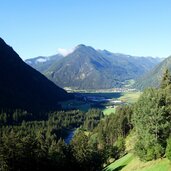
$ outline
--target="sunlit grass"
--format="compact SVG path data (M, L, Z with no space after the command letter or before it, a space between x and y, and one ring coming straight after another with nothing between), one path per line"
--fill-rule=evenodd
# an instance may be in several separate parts
M109 107L111 108L107 108L103 110L104 115L110 115L111 113L115 113L116 109L116 107L113 108Z
M142 93L143 92L124 92L123 95L118 99L120 100L127 103L135 103L138 99Z
M105 168L104 167L103 171L112 171L117 170L118 171L125 167L131 160L133 160L134 157L133 154L130 153L121 158L117 160L116 161Z

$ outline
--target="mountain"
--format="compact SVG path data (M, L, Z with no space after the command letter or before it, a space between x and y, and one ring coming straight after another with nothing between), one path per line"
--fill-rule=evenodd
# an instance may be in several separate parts
M66 56L56 61L57 62L53 61L47 68L45 66L43 71L36 67L32 66L36 68L56 84L62 87L70 87L80 89L103 89L117 87L122 87L125 80L134 79L138 77L146 72L156 65L160 60L159 58L145 57L135 57L128 55L111 53L111 52L104 50L96 50L90 46L86 46L81 44L77 46L73 52ZM47 65L45 61L44 66ZM27 62L29 64L27 59L26 63Z
M159 58L147 57L141 57L128 55L117 53L112 53L108 51L104 50L100 52L104 55L104 57L108 58L113 65L119 65L125 67L128 71L128 72L132 78L137 78L145 73L155 66L164 59Z
M40 72L43 72L52 65L52 63L57 61L61 59L62 57L63 59L63 56L59 54L58 54L56 55L55 55L47 57L41 56L25 60L26 63L30 65L30 66L34 68Z
M0 109L14 109L18 108L26 110L33 112L40 112L59 108L58 102L65 100L71 97L62 89L57 86L49 80L43 75L28 65L24 62L22 60L17 53L0 38L0 77L1 81L0 88Z
M135 88L142 90L149 87L159 87L163 74L166 69L169 69L170 73L171 71L171 56L169 56L169 57L165 59L154 68L148 72L136 81L134 85Z

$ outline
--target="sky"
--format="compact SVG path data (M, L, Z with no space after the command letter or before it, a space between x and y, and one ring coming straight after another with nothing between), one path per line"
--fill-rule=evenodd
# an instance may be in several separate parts
M171 55L171 0L0 0L0 37L4 39L20 56L23 59L31 58L39 56L50 56L62 51L66 53L68 48L70 50L79 44L83 44L94 47L96 49L105 49L115 53L121 53L138 56L166 57Z

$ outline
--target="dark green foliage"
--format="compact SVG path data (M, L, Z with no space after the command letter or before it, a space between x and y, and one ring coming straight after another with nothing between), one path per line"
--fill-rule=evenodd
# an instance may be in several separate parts
M83 124L83 128L86 130L91 131L96 127L99 122L104 116L101 110L97 109L92 109L90 110L86 113L85 120Z
M128 134L130 129L131 129L132 125L131 124L131 120L132 110L130 106L120 106L122 107L118 107L115 114L112 114L106 117L105 120L101 120L101 121L95 130L96 131L97 131L99 135L98 137L101 144L106 143L112 145L115 143L119 136L120 137L124 137Z
M87 171L91 171L100 170L101 167L102 169L103 159L102 154L100 150L97 148L97 144L91 144L89 141L89 137L85 135L86 134L82 131L79 131L74 137L71 143L72 150L74 159L80 164L77 165L77 169L80 170Z
M0 115L0 128L2 124L3 125L16 124L20 124L24 121L29 121L34 119L35 117L32 115L33 114L26 111L20 110L13 110L15 111L11 110L11 111L9 110L5 112L2 111Z
M136 104L135 104L133 112L133 125L136 132L137 140L136 144L135 145L135 151L140 158L140 159L145 160L149 160L156 159L163 156L165 152L167 142L166 141L168 138L170 134L171 114L171 105L170 107L171 101L170 95L171 87L170 75L168 71L169 70L166 70L161 83L161 88L159 89L147 89L141 96Z
M135 106L133 118L134 127L137 133L137 142L135 148L138 155L143 155L140 157L144 160L150 160L155 159L163 155L164 153L165 141L168 136L169 125L170 115L165 106L166 104L165 98L163 93L153 89L149 89L144 92Z
M64 112L64 111L50 113L46 115L47 120L34 121L30 120L26 120L21 122L21 118L27 117L27 112L23 112L22 110L18 110L13 113L10 118L10 122L4 123L6 119L2 119L0 130L0 158L1 170L11 171L20 170L26 171L37 170L71 170L96 171L101 170L104 163L107 163L111 157L116 159L125 154L125 146L124 138L128 133L131 128L131 124L129 123L132 111L131 108L126 106L118 109L115 115L102 119L104 117L102 111L95 109L89 110L86 114L77 110ZM69 145L64 142L61 138L65 138L67 135L67 130L82 126L77 132ZM0 118L5 118L8 116L8 112L3 112ZM93 131L87 136L83 130ZM93 126L89 127L89 123L93 123ZM100 124L98 126L99 120Z
M118 138L115 144L116 151L116 155L115 158L117 158L121 157L125 155L125 141L124 137L118 137Z
M132 107L130 106L120 106L122 107L118 107L115 114L112 114L106 117L102 120L100 122L96 128L93 131L96 136L95 139L99 149L101 149L103 152L104 159L107 163L110 158L112 158L117 159L125 154L125 138L128 134L130 130L132 127L131 123Z
M79 132L74 138L71 145L67 145L61 138L65 138L67 135L67 130L79 127L83 124L87 116L93 122L97 124L102 117L102 113L98 110L92 109L88 113L84 113L77 110L64 112L64 111L49 113L47 116L47 120L37 121L26 120L21 122L21 118L27 118L27 112L20 110L16 111L11 115L8 115L8 112L3 112L1 116L0 135L0 170L11 171L21 170L25 171L40 170L74 170L93 171L100 170L104 162L103 153L98 149L96 144L89 142L89 138L83 132ZM10 116L10 123L8 117L6 122L6 116Z
M163 77L161 83L161 88L163 89L169 86L170 84L171 86L171 77L168 69L167 68L163 75Z

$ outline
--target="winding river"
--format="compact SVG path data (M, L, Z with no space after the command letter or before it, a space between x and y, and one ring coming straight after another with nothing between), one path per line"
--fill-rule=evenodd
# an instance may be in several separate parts
M66 144L69 144L73 137L76 130L77 129L72 129L68 131L68 134L64 140Z

